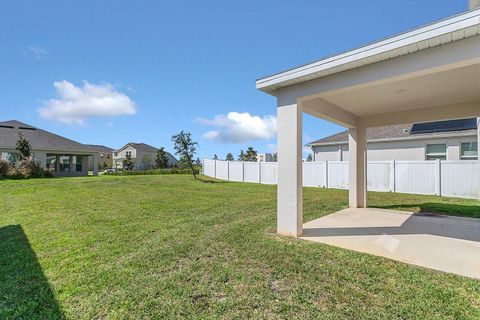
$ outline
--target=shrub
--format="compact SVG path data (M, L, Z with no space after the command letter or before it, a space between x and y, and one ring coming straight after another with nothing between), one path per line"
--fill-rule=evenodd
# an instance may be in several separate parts
M31 159L25 159L19 162L18 166L14 167L10 166L11 168L6 176L7 178L12 179L20 179L39 178L46 177L45 171L39 164L39 163L30 158ZM48 177L53 176L53 172L49 172Z
M151 170L135 171L131 170L119 171L112 173L105 173L105 175L130 176L128 175L152 175L173 174L191 174L191 169L187 168L173 168L169 169L155 169ZM201 168L197 167L195 169L195 174L199 174L200 169Z
M4 179L8 177L12 169L12 168L11 164L7 161L2 159L0 159L0 179Z

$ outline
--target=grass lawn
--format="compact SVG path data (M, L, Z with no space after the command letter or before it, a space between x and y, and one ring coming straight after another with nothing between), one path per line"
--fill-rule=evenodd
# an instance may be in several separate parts
M254 318L399 319L480 319L480 281L412 266L382 258L310 242L275 235L276 186L222 182L195 181L187 175L117 177L113 176L19 181L0 181L0 319L43 319L52 318L86 319L99 318L124 319L159 318ZM369 194L371 206L405 210L433 210L480 217L480 207L478 201L382 193ZM347 206L347 191L306 188L304 194L305 222Z

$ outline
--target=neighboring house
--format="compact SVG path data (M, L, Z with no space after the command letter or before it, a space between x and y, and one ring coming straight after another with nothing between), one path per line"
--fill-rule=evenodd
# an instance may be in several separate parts
M112 166L112 158L114 150L114 149L101 145L87 145L94 150L96 150L99 154L98 166L103 169ZM89 159L88 164L89 171L93 169L93 159Z
M16 145L20 133L28 140L32 148L33 158L45 169L53 169L55 176L83 176L88 175L88 161L90 157L93 163L98 163L99 153L94 149L89 146L63 137L18 121L12 120L10 121L0 122L0 158L15 163ZM99 171L94 168L93 174L97 175Z
M477 160L478 153L477 136L477 118L434 122L369 128L367 132L368 150L368 160L373 161L396 160ZM312 142L307 145L311 147L314 161L348 161L349 157L348 144L348 131L344 131L337 134Z
M157 153L158 149L154 147L144 143L136 143L130 142L121 148L113 152L113 168L123 169L123 161L127 155L130 155L134 163L134 170L143 170L147 169L144 162L150 162L151 166L154 166ZM168 165L171 166L175 165L178 161L173 155L166 151L167 156L169 159ZM144 160L148 159L148 161Z
M257 161L260 162L276 162L277 160L277 153L261 153L257 155Z

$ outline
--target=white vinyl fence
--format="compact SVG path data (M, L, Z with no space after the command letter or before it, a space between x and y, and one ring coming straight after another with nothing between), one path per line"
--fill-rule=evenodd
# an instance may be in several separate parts
M367 172L367 189L373 191L407 193L467 198L478 198L480 183L479 163L475 161L437 161L372 161L368 163ZM266 184L277 184L278 168L276 162L254 162L228 161L204 159L203 164L203 175L230 181L259 183ZM320 162L303 162L303 185L309 187L315 187L341 189L348 189L348 162L334 161L324 161Z

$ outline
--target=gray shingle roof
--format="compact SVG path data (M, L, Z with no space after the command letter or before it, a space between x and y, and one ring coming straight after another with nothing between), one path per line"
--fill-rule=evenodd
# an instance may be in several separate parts
M111 148L106 146L100 145L84 144L87 146L93 150L94 150L100 153L111 153L115 150Z
M454 135L460 133L470 133L475 136L477 132L476 130L469 130L438 132L412 135L410 132L412 128L413 124L406 124L402 125L397 125L380 127L368 128L367 131L367 141L384 140L401 140L402 138L406 139L414 137L419 138L430 138L437 137L448 134L449 135ZM308 143L309 146L316 145L342 144L347 143L348 141L348 130Z
M18 140L19 132L30 142L32 149L37 150L64 151L89 152L95 153L97 151L91 147L55 134L16 120L11 120L9 121L0 122L0 148L15 148L17 140Z

